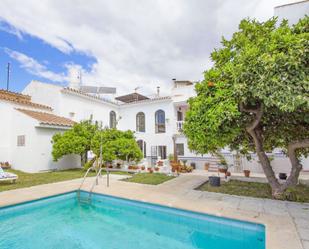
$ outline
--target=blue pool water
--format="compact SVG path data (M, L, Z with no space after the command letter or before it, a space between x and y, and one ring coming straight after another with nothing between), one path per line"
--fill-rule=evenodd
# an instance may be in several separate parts
M79 204L75 192L69 193L0 209L0 249L7 249L162 249L265 249L265 230L263 225L222 218L155 205L101 195L93 194L92 204ZM86 195L86 191L81 194Z

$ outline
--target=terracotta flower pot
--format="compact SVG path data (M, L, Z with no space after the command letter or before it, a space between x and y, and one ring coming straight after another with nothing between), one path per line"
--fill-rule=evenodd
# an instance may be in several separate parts
M246 177L250 177L250 170L245 170L243 171L245 176Z
M159 166L163 166L163 161L158 161L157 164Z
M219 168L219 172L222 173L226 174L227 170L226 168Z

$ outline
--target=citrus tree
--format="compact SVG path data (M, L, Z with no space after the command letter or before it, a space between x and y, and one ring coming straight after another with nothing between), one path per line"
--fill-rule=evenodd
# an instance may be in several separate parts
M295 186L302 168L300 157L307 155L309 146L309 17L306 16L293 26L289 26L286 20L277 25L277 19L273 18L263 23L253 20L246 19L241 21L238 31L234 33L230 41L223 38L221 47L217 49L210 55L214 65L204 73L204 80L196 85L197 96L189 100L190 109L186 116L184 131L188 139L188 144L191 149L203 154L215 151L226 146L239 151L244 154L255 152L271 187L273 196L279 199L289 186ZM285 152L291 163L291 172L285 184L280 184L276 177L266 152L273 150L275 148L280 148Z
M76 154L81 155L82 165L84 165L87 161L87 153L90 149L91 141L95 133L99 128L98 124L90 119L91 120L86 120L79 123L74 124L72 128L68 130L63 133L57 133L53 136L52 140L53 146L52 151L52 155L55 162L66 155L72 154Z
M134 161L138 162L144 157L135 139L133 131L122 131L115 129L102 129L104 130L97 131L94 136L91 142L91 149L99 158L100 154L100 146L102 142L102 156L104 161L112 161L118 159L130 161Z

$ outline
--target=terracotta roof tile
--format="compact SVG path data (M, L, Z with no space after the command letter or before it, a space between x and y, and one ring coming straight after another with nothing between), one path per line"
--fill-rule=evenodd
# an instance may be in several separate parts
M48 125L65 126L69 126L67 127L73 126L76 122L70 119L52 114L43 112L39 112L30 110L22 109L15 109L37 120L42 124Z
M31 101L31 96L13 92L0 89L0 100L3 100L15 103L22 105L25 105L30 106L36 108L44 109L48 110L52 110L52 108L48 106L32 102Z

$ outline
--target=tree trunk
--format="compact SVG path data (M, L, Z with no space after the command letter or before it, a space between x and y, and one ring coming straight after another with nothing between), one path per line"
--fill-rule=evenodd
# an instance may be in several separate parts
M298 149L305 148L309 147L309 139L303 139L305 140L300 140L292 142L288 145L288 153L287 153L292 166L291 169L290 175L287 180L283 186L284 190L289 187L291 186L295 186L297 185L300 172L302 170L302 166L296 154L296 150Z
M292 166L291 170L290 175L287 180L284 184L280 184L271 166L269 159L266 154L263 148L263 142L262 129L260 124L263 113L263 105L259 104L257 108L253 109L249 109L240 104L240 111L251 113L255 113L255 117L253 121L246 129L249 134L252 138L254 142L257 154L266 177L271 187L272 191L272 195L275 199L282 198L282 195L288 187L295 186L297 185L300 172L302 170L302 166L296 154L296 150L299 149L309 147L309 139L291 142L288 147L288 156L290 160Z
M81 154L81 166L83 167L87 161L87 151Z
M240 105L240 110L244 112L253 113L255 114L255 117L253 121L246 129L248 133L252 138L255 146L256 152L261 164L262 168L267 179L271 187L272 191L272 196L275 198L280 198L282 194L281 187L279 182L275 175L275 174L271 166L269 159L266 154L263 147L263 143L262 130L260 124L263 114L263 105L261 104L260 103L256 109L251 109L245 108L243 104Z

